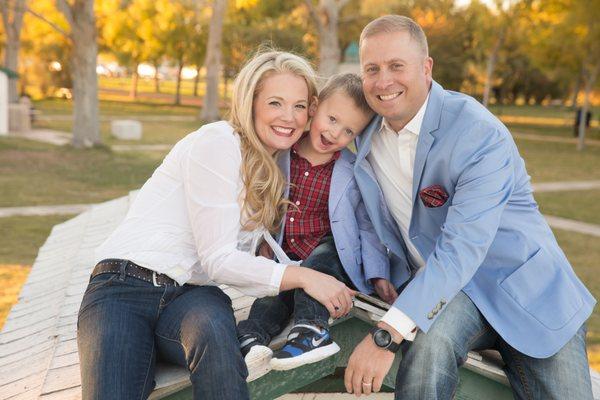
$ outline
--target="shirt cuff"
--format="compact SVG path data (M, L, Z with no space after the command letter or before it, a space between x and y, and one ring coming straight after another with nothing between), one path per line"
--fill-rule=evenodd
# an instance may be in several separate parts
M388 324L394 328L403 336L404 340L413 341L416 336L417 327L413 320L407 316L407 315L397 308L391 307L387 312L380 320Z
M271 295L274 296L278 295L280 291L281 283L285 270L287 267L287 265L278 263L273 269L273 274L272 272L270 284L272 288L273 291Z

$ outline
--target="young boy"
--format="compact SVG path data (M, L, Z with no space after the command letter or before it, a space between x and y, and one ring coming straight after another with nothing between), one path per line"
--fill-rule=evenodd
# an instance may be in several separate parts
M372 294L374 288L388 302L395 300L396 292L389 280L389 262L385 248L376 236L361 199L353 174L354 155L346 148L367 125L373 114L364 97L360 78L354 74L343 74L331 77L319 94L318 105L312 120L310 130L292 148L285 166L291 184L289 198L293 205L289 207L279 239L286 254L293 260L304 260L301 265L329 274L353 289ZM278 370L285 370L324 359L338 352L340 347L329 336L328 309L301 290L281 292L278 296L257 299L252 306L248 319L239 323L238 332L242 352L249 367L264 362L273 352L265 345L287 325L290 315L294 312L294 325L283 348L272 355L271 368Z

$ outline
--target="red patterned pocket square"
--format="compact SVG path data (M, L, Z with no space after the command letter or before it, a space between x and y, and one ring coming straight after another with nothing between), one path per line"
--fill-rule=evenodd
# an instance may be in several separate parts
M433 208L442 206L446 202L448 198L448 194L442 186L438 185L433 185L423 189L419 192L419 196L426 207Z

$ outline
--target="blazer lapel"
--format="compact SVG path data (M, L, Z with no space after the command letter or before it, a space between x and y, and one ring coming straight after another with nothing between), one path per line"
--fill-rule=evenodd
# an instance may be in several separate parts
M413 175L413 185L412 194L413 208L417 201L417 195L422 177L423 172L428 154L435 140L433 134L439 127L443 102L444 90L440 85L433 81L425 114L419 135L415 156Z

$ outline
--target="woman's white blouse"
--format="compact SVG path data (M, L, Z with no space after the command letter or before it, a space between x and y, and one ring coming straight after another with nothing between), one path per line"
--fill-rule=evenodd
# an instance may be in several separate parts
M269 236L265 229L250 231L242 230L241 210L244 193L241 171L242 156L239 137L227 122L222 121L205 125L177 143L139 192L124 220L105 242L95 252L96 262L108 258L128 259L139 265L169 276L180 284L211 285L227 284L235 287L246 294L258 297L277 294L286 265L254 254L262 238Z

